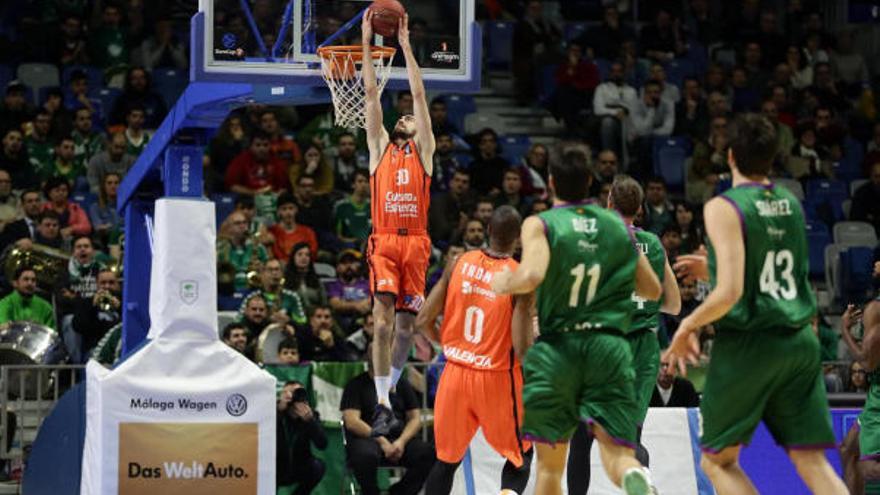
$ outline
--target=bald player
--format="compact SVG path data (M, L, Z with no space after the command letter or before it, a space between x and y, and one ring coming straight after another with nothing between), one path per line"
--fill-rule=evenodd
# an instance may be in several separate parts
M523 379L520 358L531 343L533 294L514 296L495 294L490 287L492 274L503 269L515 269L518 263L512 258L520 232L521 217L514 207L502 206L494 211L488 227L490 240L488 248L469 251L449 263L441 279L431 292L417 319L417 328L433 340L441 343L447 362L440 381L435 404L435 441L438 460L426 481L426 495L449 495L454 475L477 429L481 428L487 441L506 461L502 473L501 494L519 494L524 492L528 480L532 451L531 444L521 438L519 429L523 415L522 398ZM438 336L435 323L442 311L444 323Z

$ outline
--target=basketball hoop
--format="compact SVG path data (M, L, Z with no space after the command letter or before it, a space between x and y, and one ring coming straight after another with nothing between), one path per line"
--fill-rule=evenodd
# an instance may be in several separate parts
M335 111L335 125L348 128L357 127L363 128L366 126L364 109L365 101L365 93L362 70L363 57L362 46L327 46L318 48L317 53L321 60L322 75L330 90ZM391 67L396 48L372 46L370 50L371 60L375 71L379 93L383 91L391 71Z

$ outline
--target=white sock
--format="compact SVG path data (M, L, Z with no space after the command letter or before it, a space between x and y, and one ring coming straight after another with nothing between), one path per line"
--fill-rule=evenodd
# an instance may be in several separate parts
M392 388L396 387L397 384L401 376L403 370L399 368L392 366L391 369L391 386Z
M391 376L374 376L374 382L377 394L378 403L390 408L390 403L389 394L391 387Z

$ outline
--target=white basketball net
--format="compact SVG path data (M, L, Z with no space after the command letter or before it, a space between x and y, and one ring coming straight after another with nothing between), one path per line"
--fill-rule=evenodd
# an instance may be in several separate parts
M333 46L319 49L318 53L321 60L322 76L330 90L334 108L335 122L337 126L348 128L365 128L365 91L363 82L362 63L362 48L358 46ZM388 47L375 47L371 47L372 62L376 76L379 93L381 94L387 82L396 50Z

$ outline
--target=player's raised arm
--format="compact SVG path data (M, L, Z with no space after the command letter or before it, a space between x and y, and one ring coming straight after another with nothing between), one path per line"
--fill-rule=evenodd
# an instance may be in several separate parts
M665 265L665 269L663 284L663 292L662 301L660 309L663 313L671 315L678 315L681 309L681 297L677 279L667 259Z
M421 72L412 50L409 39L408 15L404 15L399 21L398 36L398 41L405 58L408 78L413 101L413 108L416 127L415 141L420 155L423 159L422 163L428 175L432 175L433 162L432 158L435 148L435 144L426 93Z
M875 371L880 364L880 301L875 300L866 307L863 317L863 322L864 334L862 347L866 369L870 371Z
M491 283L493 291L499 294L526 294L534 291L543 282L550 260L550 250L543 223L537 216L531 216L524 221L521 234L522 248L522 255L521 262L516 270L512 272L507 269L494 275Z
M743 292L745 264L745 248L742 227L736 209L724 199L717 197L706 204L704 214L707 233L715 251L717 262L716 285L701 305L682 321L664 357L672 360L678 364L679 370L684 372L684 360L695 362L699 353L699 347L694 345L697 330L721 318L736 304Z
M374 68L372 63L371 46L373 35L372 21L373 13L371 9L367 9L362 18L362 55L363 59L362 72L365 94L365 112L367 143L370 156L370 171L372 175L379 163L384 147L389 141L388 135L383 125L383 114L380 99L380 95Z

